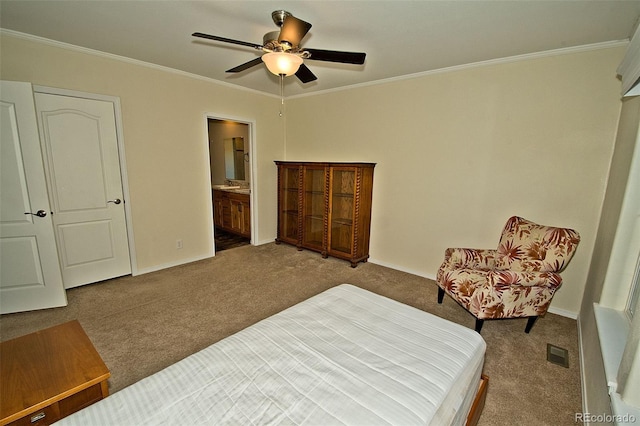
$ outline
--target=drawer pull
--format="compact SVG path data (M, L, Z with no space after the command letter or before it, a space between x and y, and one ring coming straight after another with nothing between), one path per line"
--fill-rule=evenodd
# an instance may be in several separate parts
M46 416L47 415L43 412L41 412L31 417L30 421L32 422L30 423L35 423L45 418Z

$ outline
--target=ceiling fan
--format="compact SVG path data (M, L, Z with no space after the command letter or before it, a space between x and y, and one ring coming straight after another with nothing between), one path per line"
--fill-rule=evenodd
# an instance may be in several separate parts
M258 65L263 61L271 73L280 76L289 76L294 74L301 82L307 83L318 79L303 62L304 59L362 65L365 60L365 53L315 49L308 48L304 50L299 44L311 28L311 24L295 17L289 12L282 10L272 12L272 18L275 24L280 27L280 31L269 32L263 36L263 45L196 32L191 36L207 39L250 47L265 52L262 56L225 71L231 73L237 73Z

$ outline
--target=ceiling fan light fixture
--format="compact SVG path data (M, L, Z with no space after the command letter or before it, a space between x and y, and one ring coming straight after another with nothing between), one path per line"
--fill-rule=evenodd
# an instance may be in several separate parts
M295 74L303 63L303 59L297 55L283 52L270 52L263 55L262 59L269 71L274 74L280 76L278 75L290 76Z
M315 61L321 61L360 65L364 64L366 54L362 52L352 52L318 49L308 49L301 47L301 42L307 35L312 25L283 10L277 10L272 13L273 21L281 30L266 33L263 37L263 45L197 32L191 35L195 37L252 48L263 52L262 56L253 59L230 69L225 72L239 73L263 63L272 74L281 77L280 82L282 87L285 76L295 75L300 82L309 83L318 79L309 68L303 63L304 59L311 59Z

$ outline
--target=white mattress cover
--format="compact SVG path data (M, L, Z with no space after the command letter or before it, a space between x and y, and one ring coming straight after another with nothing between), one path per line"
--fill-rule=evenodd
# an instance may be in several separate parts
M247 328L58 422L59 425L142 425L149 424L186 425L205 424L210 425L233 424L329 425L334 424L365 425L391 424L404 425L443 425L464 423L477 389L484 358L485 343L481 336L472 330L417 309L348 284L343 284L326 291Z

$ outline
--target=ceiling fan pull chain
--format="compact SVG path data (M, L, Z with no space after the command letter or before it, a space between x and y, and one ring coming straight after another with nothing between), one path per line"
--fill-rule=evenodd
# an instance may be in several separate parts
M284 74L281 74L279 75L280 79L280 88L281 102L281 106L280 110L279 115L281 118L284 114Z

